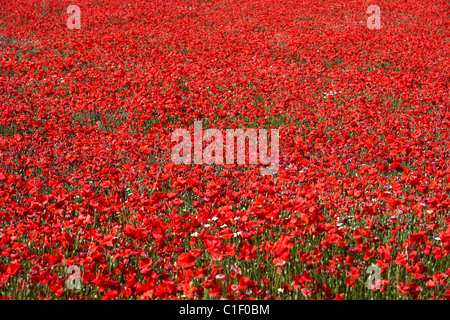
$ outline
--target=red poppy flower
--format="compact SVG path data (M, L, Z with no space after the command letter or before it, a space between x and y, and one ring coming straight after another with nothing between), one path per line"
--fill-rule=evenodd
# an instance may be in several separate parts
M189 268L194 266L196 261L196 257L192 254L188 252L189 253L183 253L178 257L177 262L178 265L184 268Z

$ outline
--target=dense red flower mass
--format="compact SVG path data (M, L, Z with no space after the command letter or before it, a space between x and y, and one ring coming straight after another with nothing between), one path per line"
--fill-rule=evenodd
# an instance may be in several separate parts
M27 299L199 299L450 299L450 246L450 142L449 1L379 1L381 28L368 29L368 1L190 0L100 0L96 1L10 0L1 4L0 30L0 298ZM280 134L279 169L275 175L260 175L261 164L175 164L171 159L173 130L184 128L193 134L195 121L202 121L203 129L278 129ZM68 5L79 6L81 28L68 28Z

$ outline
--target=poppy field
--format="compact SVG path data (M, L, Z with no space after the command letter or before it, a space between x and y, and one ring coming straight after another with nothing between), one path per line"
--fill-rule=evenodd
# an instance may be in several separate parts
M0 299L194 299L266 300L280 299L450 299L450 94L450 3L446 0L399 1L227 0L9 0L0 2ZM263 175L264 162L250 163L251 152L245 154L245 163L232 160L174 163L174 131L183 130L194 143L188 147L208 147L208 141L195 140L199 122L203 131L213 129L225 138L227 130L238 129L268 133L270 155L277 155L275 171ZM275 146L270 132L279 134L279 144ZM250 140L240 147L229 145L245 152ZM259 159L264 140L258 140Z

